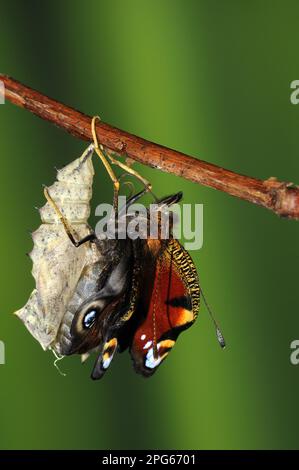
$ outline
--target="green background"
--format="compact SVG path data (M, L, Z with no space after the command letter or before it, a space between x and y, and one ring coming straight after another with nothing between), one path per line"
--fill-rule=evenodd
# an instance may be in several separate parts
M54 167L61 167L80 154L86 145L31 114L8 103L0 107L0 192L1 204L0 267L1 283L0 310L0 339L6 344L6 365L0 365L0 448L98 449L176 448L180 449L299 448L298 421L299 368L290 364L290 342L299 337L298 294L298 222L280 219L266 210L216 191L140 166L136 167L153 182L155 191L161 195L183 189L185 202L204 203L204 247L193 253L205 292L220 322L228 344L224 352L218 347L211 324L203 307L197 325L182 336L168 360L151 379L145 380L135 374L127 353L119 356L103 380L95 383L88 379L92 363L81 366L76 356L60 363L67 376L62 378L53 366L51 353L44 353L18 320L10 314L25 303L33 286L30 260L25 256L32 244L27 231L40 225L35 207L43 204L41 183L52 184L55 174ZM299 5L297 1L194 0L26 1L0 0L0 71L91 115L100 114L103 120L130 132L241 173L261 178L276 176L281 180L299 182L299 107L290 104L290 81L299 79L298 30ZM107 175L99 166L95 190L95 201L110 201L112 193Z

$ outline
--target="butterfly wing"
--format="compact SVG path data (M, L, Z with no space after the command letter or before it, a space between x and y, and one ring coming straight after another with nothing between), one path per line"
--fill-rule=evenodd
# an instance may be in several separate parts
M112 250L112 260L104 269L100 266L100 274L95 265L86 270L82 284L84 288L80 289L81 295L81 301L73 316L68 336L69 340L62 352L65 356L77 353L82 354L97 352L97 359L92 374L92 379L99 379L108 368L116 351L123 348L119 344L118 337L125 324L129 321L135 309L135 301L137 297L137 291L138 269L133 271L133 253L130 239L119 242ZM87 295L82 299L82 292Z
M131 326L136 313L136 304L138 296L138 292L140 285L139 274L139 267L136 267L133 273L133 259L131 266L132 270L128 287L122 309L118 311L117 317L117 321L109 321L109 327L105 335L105 340L98 349L98 355L91 376L92 380L97 380L103 377L103 376L109 367L116 352L125 350L128 346L128 339L130 336Z
M193 324L197 316L199 306L200 294L199 282L195 266L190 256L177 240L170 238L166 243L159 256L153 256L152 246L147 245L152 262L147 261L143 271L146 271L142 281L142 296L137 306L136 317L140 319L132 340L130 350L135 370L146 377L151 376L173 347L179 334Z

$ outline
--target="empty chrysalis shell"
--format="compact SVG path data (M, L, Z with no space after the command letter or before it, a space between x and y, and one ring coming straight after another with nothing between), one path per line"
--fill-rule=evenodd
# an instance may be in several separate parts
M84 244L78 248L74 247L70 242L65 230L56 213L50 204L46 203L40 210L42 224L32 235L34 247L30 255L33 262L32 273L35 279L36 285L26 305L16 312L29 331L45 350L53 347L59 353L59 344L57 344L57 335L68 305L85 265L91 263L93 258L99 254L94 252L94 247L89 243ZM73 228L78 240L89 234L91 230L87 222L90 214L90 201L92 194L92 187L94 172L92 161L93 146L91 145L82 156L58 171L56 182L48 188L49 193Z

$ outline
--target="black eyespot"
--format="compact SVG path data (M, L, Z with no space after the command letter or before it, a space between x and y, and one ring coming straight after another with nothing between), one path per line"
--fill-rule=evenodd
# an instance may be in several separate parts
M88 312L87 312L83 319L83 324L84 328L92 328L90 327L94 324L96 317L97 313L96 310L92 310Z

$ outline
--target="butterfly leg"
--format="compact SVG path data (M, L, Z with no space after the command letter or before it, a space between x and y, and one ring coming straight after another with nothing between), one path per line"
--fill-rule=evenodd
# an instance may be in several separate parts
M114 206L117 210L117 202L120 185L119 180L121 177L118 179L112 169L110 163L109 165L108 159L112 164L117 166L123 170L129 175L133 176L143 184L146 190L146 192L150 192L152 195L152 187L150 182L144 178L136 171L130 166L134 163L132 159L126 159L126 163L123 163L115 158L112 151L108 150L108 149L104 152L103 146L98 143L96 131L96 121L101 119L99 116L94 116L92 120L91 129L94 142L95 150L97 154L101 159L109 175L113 182L114 186ZM157 198L153 195L155 199Z
M73 245L76 247L78 247L87 242L93 241L96 239L96 235L93 232L84 237L80 240L76 240L74 233L74 231L66 218L62 213L60 209L56 203L50 195L47 187L44 187L44 194L47 201L52 207L56 213L61 223L63 224L65 231Z
M111 162L113 164L119 167L125 171L129 175L133 176L141 182L148 191L151 191L152 186L150 182L143 177L135 170L131 167L132 163L131 159L128 164L126 159L126 163L123 163L115 158L110 150L106 151L107 156Z
M98 143L98 140L95 126L96 124L97 119L99 120L101 119L97 116L96 116L92 118L91 129L92 134L94 143L94 147L95 151L101 160L107 172L113 183L114 188L114 192L113 205L116 212L117 212L118 206L118 197L119 193L120 185L119 181L115 174L104 153L103 147L102 145Z
M125 171L125 173L135 177L138 180L144 185L145 193L149 192L157 203L158 199L152 190L152 185L148 180L143 177L135 170L131 167L134 162L131 158L127 158L125 164L115 158L110 150L106 150L106 153L112 164L113 164L119 167Z

